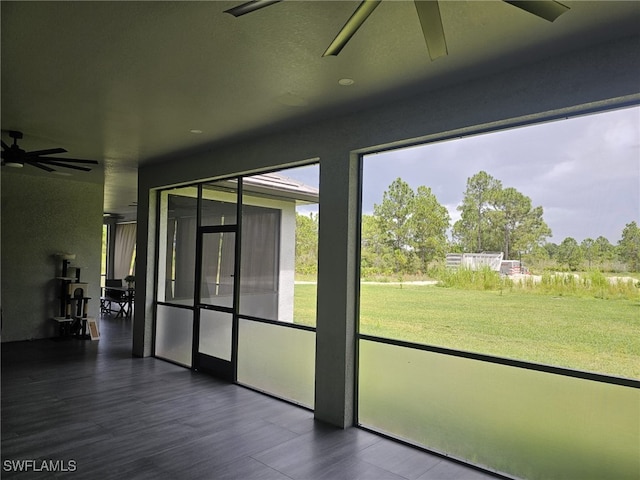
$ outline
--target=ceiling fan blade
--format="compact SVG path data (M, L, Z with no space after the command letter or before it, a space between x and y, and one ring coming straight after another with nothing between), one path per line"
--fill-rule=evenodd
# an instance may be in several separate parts
M89 172L91 169L87 167L83 167L75 165L66 165L66 164L54 161L50 161L45 163L48 165L54 165L54 166L67 168L77 170Z
M379 4L381 0L364 0L358 7L329 46L322 56L323 57L334 55L338 55L343 48L360 27L364 23L368 17Z
M570 8L554 0L530 0L516 1L504 0L505 2L539 17L552 22L562 14Z
M29 161L31 162L25 162L29 165L39 168L48 172L54 172L55 170L45 165L43 165L37 162L33 162Z
M227 10L223 13L228 13L234 16L234 17L238 17L257 10L282 1L283 0L254 0L242 4Z
M4 150L8 150L11 148L3 141L1 141L2 147Z
M440 57L448 55L448 53L441 16L437 0L416 0L414 1L430 57L432 61Z
M35 156L54 154L65 153L68 151L67 150L63 148L54 148L50 149L40 150L27 152L23 155L26 157L37 157Z
M70 158L50 157L38 157L35 159L28 159L31 161L35 161L46 164L48 163L59 162L77 163L84 164L90 164L97 165L98 161L93 160L77 159Z

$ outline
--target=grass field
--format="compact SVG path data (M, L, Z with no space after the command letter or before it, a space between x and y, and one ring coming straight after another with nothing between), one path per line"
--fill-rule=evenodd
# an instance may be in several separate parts
M502 292L469 290L431 286L381 284L363 284L361 290L360 333L474 352L631 378L640 378L640 300L606 300L595 298L544 295L515 290ZM311 284L298 284L295 293L295 317L297 323L313 324L315 319L316 286Z

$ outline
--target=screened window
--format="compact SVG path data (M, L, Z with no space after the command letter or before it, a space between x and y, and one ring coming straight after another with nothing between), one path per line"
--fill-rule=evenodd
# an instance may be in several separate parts
M238 382L308 407L314 406L315 344L316 301L318 196L318 165L311 165L243 178L241 237L240 294L238 332L238 361L237 378Z
M237 180L226 180L203 184L202 189L201 226L212 226L233 225L237 224Z
M318 165L311 165L243 178L243 190L240 300L239 313L245 316L311 326L315 325L315 309L317 269L318 178Z
M453 140L368 156L363 159L363 212L362 219L360 333L635 379L640 378L640 318L637 311L639 264L633 245L640 236L640 219L639 108L627 109Z
M160 240L158 295L158 301L187 305L193 305L194 301L197 222L197 188L192 187L163 191L161 195L161 232L164 232Z
M634 108L377 154L363 158L358 380L358 423L386 434L519 478L632 478L638 475L640 376L640 320L637 302L640 293L638 253L640 189L638 108Z
M160 191L159 242L155 355L165 359L238 382L312 408L314 398L316 296L318 228L318 164L239 178L204 182L191 186Z

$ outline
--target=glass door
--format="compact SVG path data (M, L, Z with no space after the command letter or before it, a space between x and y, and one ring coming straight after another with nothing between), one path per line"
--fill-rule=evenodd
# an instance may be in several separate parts
M197 304L197 332L195 344L197 348L194 354L196 369L206 371L217 376L231 381L235 380L235 361L233 348L236 280L236 225L201 226L199 234L199 288Z
M236 237L235 228L227 226L219 226L215 227L202 227L201 232L201 264L199 304L233 309L235 270L235 259Z

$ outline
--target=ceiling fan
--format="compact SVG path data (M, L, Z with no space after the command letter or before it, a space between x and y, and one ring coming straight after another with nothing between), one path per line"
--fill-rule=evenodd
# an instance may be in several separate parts
M14 139L13 143L10 147L2 140L2 166L22 167L26 164L39 168L48 172L54 172L56 171L52 166L84 171L92 171L87 167L75 164L91 164L96 165L99 163L94 160L89 160L53 157L45 157L45 155L58 154L68 152L63 148L55 148L28 152L20 148L16 141L24 137L21 131L9 131L9 136Z
M415 5L429 53L431 61L448 54L438 1L434 0L414 0ZM363 0L332 42L322 56L338 55L351 38L362 25L379 4L381 0ZM505 2L546 20L552 22L570 8L554 0L530 0L516 1L502 0ZM234 16L239 17L283 0L253 0L224 11Z

